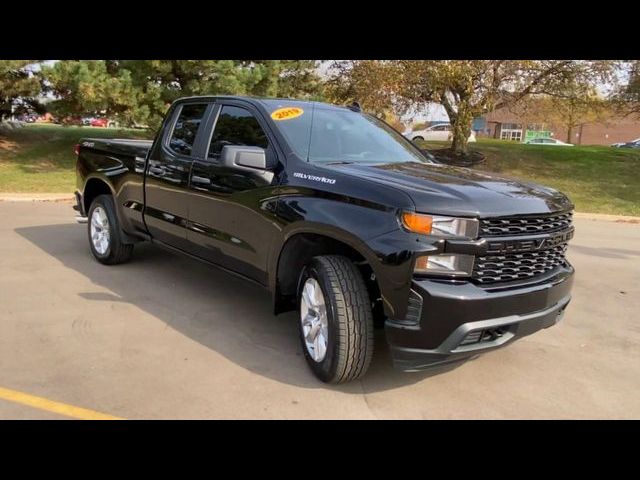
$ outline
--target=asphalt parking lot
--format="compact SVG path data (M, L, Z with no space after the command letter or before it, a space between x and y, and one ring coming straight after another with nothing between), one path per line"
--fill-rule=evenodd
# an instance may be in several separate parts
M91 418L92 413L130 419L205 418L640 418L640 224L576 219L576 234L568 255L577 270L573 300L562 323L448 371L435 373L402 373L392 370L382 331L377 332L375 359L364 380L341 386L327 386L316 381L307 368L296 335L296 314L271 316L269 294L262 289L200 263L147 244L137 246L132 263L108 268L93 260L87 244L85 225L75 224L70 204L50 202L0 202L0 419Z

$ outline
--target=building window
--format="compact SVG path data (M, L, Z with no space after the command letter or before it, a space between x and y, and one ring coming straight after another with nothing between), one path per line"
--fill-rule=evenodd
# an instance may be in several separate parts
M500 139L503 140L518 141L518 142L522 141L522 129L506 128L502 127L500 134Z

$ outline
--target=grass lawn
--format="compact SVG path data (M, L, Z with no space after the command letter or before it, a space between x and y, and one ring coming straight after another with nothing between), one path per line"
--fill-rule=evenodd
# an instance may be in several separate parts
M558 189L569 196L576 206L577 211L593 213L601 213L640 216L640 151L636 149L614 148L607 146L585 146L563 147L529 145L492 139L482 139L470 145L470 149L482 152L486 157L486 162L476 167L481 170L500 173L506 176L529 180ZM447 142L422 142L423 148L442 148L447 146Z
M640 216L640 151L602 146L546 147L495 140L482 139L470 147L486 154L486 162L476 168L502 173L507 176L535 181L559 189L568 195L575 204L577 211ZM149 138L149 132L139 130L32 124L16 130L0 132L0 192L29 192L52 193L73 192L75 185L75 157L72 147L84 137L131 138ZM425 148L443 148L447 143L421 143Z
M75 187L75 167L76 157L72 148L84 137L131 138L147 138L150 134L146 131L127 129L112 129L94 127L64 126L52 124L29 124L22 128L8 131L0 131L0 192L27 192L62 193L73 192Z

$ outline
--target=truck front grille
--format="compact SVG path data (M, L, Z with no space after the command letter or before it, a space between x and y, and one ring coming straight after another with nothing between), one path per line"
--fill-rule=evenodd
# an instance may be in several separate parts
M472 277L476 282L484 284L525 279L548 272L566 264L565 255L567 248L567 243L546 250L515 253L493 254L476 258Z
M566 212L564 213L530 217L513 217L486 219L480 220L480 236L485 237L506 236L549 233L564 230L570 227L572 223L572 212Z

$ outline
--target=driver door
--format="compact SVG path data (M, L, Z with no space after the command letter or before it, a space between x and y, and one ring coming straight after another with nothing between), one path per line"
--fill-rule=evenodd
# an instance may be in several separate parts
M262 283L267 284L267 262L271 244L279 232L274 220L275 205L273 188L277 183L278 158L273 139L268 134L265 122L251 105L230 100L216 105L211 118L213 129L204 157L194 160L190 174L189 223L187 238L190 243L190 249L195 255ZM238 168L224 163L222 159L223 148L228 145L256 147L264 149L267 159L267 169Z

